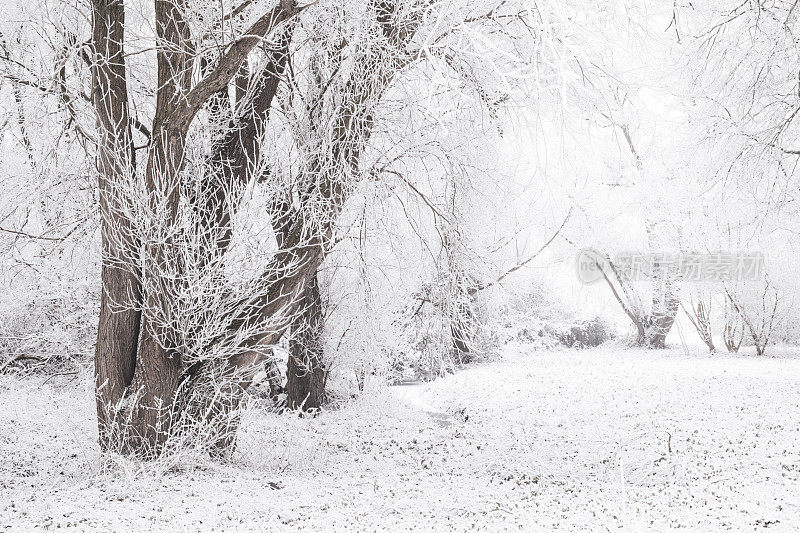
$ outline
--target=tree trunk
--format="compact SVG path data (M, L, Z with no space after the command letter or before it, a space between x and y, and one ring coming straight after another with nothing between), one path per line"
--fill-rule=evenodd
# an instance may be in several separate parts
M679 306L679 302L675 293L670 290L665 295L665 307L660 310L651 320L651 325L647 332L648 344L649 347L659 349L665 348L665 341L674 323Z
M671 320L669 325L666 330L660 327L654 328L648 337L647 343L648 347L657 349L661 349L665 348L665 340L669 330L674 320Z
M101 450L110 450L119 444L120 428L115 419L126 388L133 379L140 325L139 300L141 296L141 288L136 266L137 244L127 239L114 239L115 228L130 236L130 225L124 213L125 199L118 196L134 173L134 163L123 47L125 16L122 2L113 0L93 0L92 37L94 61L92 65L92 98L97 117L99 138L98 147L99 201L103 258L101 270L102 291L95 354L96 403Z
M696 305L690 302L691 313L681 304L687 316L700 337L707 346L710 352L715 352L716 350L713 340L710 321L710 302L706 303L700 298Z
M467 294L464 296L470 299L470 303L462 302L457 302L455 306L455 316L450 317L450 327L453 346L458 364L466 364L472 362L474 357L471 347L474 340L475 316L471 304L472 297Z
M164 443L180 429L172 425L178 418L183 425L190 386L196 384L172 344L183 333L171 331L160 315L171 308L174 283L181 283L180 268L172 243L180 200L182 168L188 130L195 115L214 94L226 88L248 54L274 27L300 12L293 1L286 0L256 21L245 34L251 38L238 39L223 53L217 66L192 88L194 44L184 17L184 0L155 0L155 21L158 40L156 108L145 176L150 211L159 224L146 236L147 242L139 243L132 227L133 217L152 215L133 211L132 195L138 194L131 136L124 50L124 2L120 0L92 0L93 102L99 125L98 161L103 253L103 289L96 352L97 406L102 449L113 449L149 458L161 453ZM257 357L242 357L229 361L209 361L199 367L223 367L224 373L205 372L214 391L233 396L232 406L238 403L240 368L246 377ZM213 397L200 399L199 404L214 407L220 399ZM279 337L282 331L267 333L269 339ZM214 383L215 376L229 381Z
M254 22L244 35L225 48L215 66L192 87L193 60L196 49L183 16L185 0L155 0L158 69L155 112L144 179L147 205L143 206L134 166L123 50L124 8L122 0L93 0L94 106L100 123L99 166L104 251L103 278L105 289L96 354L101 438L109 448L104 426L118 428L122 451L145 457L159 456L170 437L197 433L202 421L210 421L212 437L229 448L238 404L266 350L281 338L301 302L303 326L296 329L290 364L290 407L317 408L323 401L326 374L322 358L321 333L323 317L316 272L332 242L335 222L350 191L342 177L349 172L358 172L359 157L369 138L374 122L374 106L399 70L415 56L400 53L413 35L415 24L393 27L393 6L381 4L375 9L389 46L364 52L343 90L344 100L336 109L331 146L310 169L326 169L323 173L312 172L315 202L298 213L293 222L303 221L307 210L322 207L320 226L294 223L286 230L286 246L279 249L262 279L266 292L243 298L224 331L206 347L273 317L275 324L248 335L229 356L186 354L179 349L187 332L174 330L171 321L175 295L184 292L180 252L182 233L178 216L184 189L181 176L188 132L194 117L213 95L227 88L252 49L276 27L301 12L293 0L285 0ZM218 211L204 219L204 224L222 230L215 238L223 253L229 239L229 217L211 190L212 210ZM134 217L143 217L154 225L139 237L132 229ZM266 87L261 102L268 109L274 88ZM113 419L102 420L111 411Z
M287 367L287 408L308 411L320 408L324 402L327 373L325 368L322 335L324 327L324 318L317 274L308 280L304 290L301 308L292 327L293 331L289 343L289 357Z
M126 389L133 377L135 366L140 320L140 311L131 308L115 310L116 307L129 298L129 290L135 296L138 289L138 280L130 274L120 269L104 264L101 273L103 288L101 297L99 322L95 350L96 405L99 427L99 440L102 450L114 449L114 443L118 442L120 429L115 422L116 412L119 408Z
M161 235L151 235L144 247L143 298L144 304L135 373L127 394L128 411L127 438L128 451L147 456L157 455L170 434L173 420L173 405L182 369L181 357L167 346L167 336L156 314L172 305L171 298L174 293L173 283L179 283L166 274L172 274L167 265L174 266L177 260L170 252L173 238L160 239ZM191 88L192 60L189 53L191 37L187 23L183 17L184 7L183 0L156 0L155 5L155 23L160 47L157 54L158 84L153 130L145 177L149 206L153 213L163 217L161 228L169 235L177 215L180 198L179 176L185 150L188 127L171 127L168 118Z
M652 314L647 321L648 326L645 333L645 339L648 347L660 349L665 347L665 341L674 323L680 304L678 277L676 268L672 266L667 266L656 263L653 278Z
M673 325L676 317L678 305L675 303L663 314L658 315L649 319L650 324L645 330L644 336L640 344L643 344L650 348L661 349L665 348L665 340Z

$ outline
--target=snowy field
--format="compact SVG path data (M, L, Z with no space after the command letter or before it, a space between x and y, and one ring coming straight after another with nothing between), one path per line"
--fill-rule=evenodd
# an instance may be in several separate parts
M270 530L465 530L470 529L659 531L676 528L698 531L797 531L800 527L800 358L790 353L775 357L685 355L679 351L596 350L543 353L510 348L503 359L431 383L376 390L340 409L309 420L248 409L238 452L229 464L187 457L145 466L122 458L100 463L89 379L53 380L0 376L0 530L75 528L83 530Z

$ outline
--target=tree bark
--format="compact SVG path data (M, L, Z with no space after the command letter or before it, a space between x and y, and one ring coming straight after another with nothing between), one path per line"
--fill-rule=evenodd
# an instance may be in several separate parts
M324 317L317 273L315 273L304 289L301 310L297 313L293 326L292 335L289 342L289 356L287 366L287 408L307 411L318 409L323 405L325 398L325 385L327 374L324 362L322 335L324 327Z
M98 182L103 260L101 270L102 291L95 354L96 403L99 427L99 442L104 451L118 445L120 428L114 419L126 388L132 380L136 363L137 344L140 326L140 306L141 290L136 261L138 244L124 237L131 235L129 222L125 215L125 199L120 197L120 192L125 190L125 181L133 176L135 172L124 55L124 6L122 0L93 0L92 35L93 52L92 73L92 99L98 125ZM114 238L118 233L124 234L122 239Z
M262 37L300 11L292 0L285 0L251 26L247 33L224 52L217 66L192 88L191 84L194 48L188 26L183 17L184 0L155 0L155 17L158 40L156 109L145 177L150 212L157 232L164 231L164 235L152 235L144 245L140 273L139 244L132 230L129 195L136 194L134 164L125 73L124 38L124 4L122 0L93 0L93 98L100 129L99 180L104 252L103 272L104 294L101 307L96 356L99 426L103 450L112 448L146 457L159 455L167 438L174 433L173 421L184 416L186 387L194 384L172 342L178 334L159 321L159 312L170 309L173 279L172 270L179 269L171 241L180 201L180 178L189 126L199 110L213 94L225 88ZM204 366L225 368L225 373L205 373L227 379L229 364L238 371L237 362L250 369L253 362L242 356L237 361L211 362ZM239 372L222 386L236 387Z
M139 341L136 370L128 393L130 400L127 443L129 452L137 452L144 456L157 455L170 433L173 416L173 403L180 378L182 367L181 356L168 346L167 335L157 318L157 310L166 309L171 305L170 298L173 293L172 281L163 276L167 264L174 264L176 259L170 254L171 238L167 237L165 242L154 235L153 242L145 242L144 257L142 330ZM191 89L192 58L190 54L191 38L188 26L183 17L184 0L155 0L156 31L158 38L157 69L158 88L153 126L153 137L148 156L145 180L152 215L160 219L161 225L168 235L177 215L180 198L179 176L183 163L188 128L173 127L170 120L173 110Z
M463 297L468 299L468 302L456 302L454 312L455 316L450 316L450 324L451 336L454 350L459 364L467 364L473 361L474 355L471 348L475 335L476 321L472 305L473 298L468 292L464 291Z
M674 323L679 306L679 301L675 296L671 294L666 297L665 307L646 319L648 325L645 329L645 335L642 343L651 348L661 349L665 348L665 341Z
M361 155L372 133L375 107L395 77L414 57L405 49L416 32L419 20L407 21L403 26L396 26L393 17L399 4L381 1L370 1L370 5L386 39L386 47L377 51L364 50L355 61L356 67L345 85L342 102L339 106L331 129L330 150L321 154L309 164L306 174L309 182L302 187L301 202L307 202L315 196L325 202L328 211L317 222L320 228L319 249L313 243L304 247L311 250L304 262L305 278L302 312L293 320L294 338L290 342L290 355L287 367L287 403L289 408L315 409L323 404L327 374L324 363L321 338L324 321L319 292L317 270L323 260L333 234L333 223L341 210L349 191L343 185L347 181L341 178L348 173L358 174ZM277 233L284 242L293 242L290 234L305 235L311 230L303 221L302 213L288 212L278 219ZM318 122L315 118L312 122L312 128L319 133Z
M231 240L233 231L231 220L241 202L243 193L248 183L254 179L259 180L265 177L253 173L254 168L261 158L261 135L268 122L272 103L276 95L288 59L289 47L295 24L291 21L282 28L275 48L268 51L269 59L265 67L254 77L250 91L242 90L245 69L241 69L237 78L237 100L235 107L231 105L226 88L215 95L209 103L221 114L229 116L229 124L224 134L214 141L208 165L211 170L207 179L200 185L199 198L193 202L199 212L200 234L206 241L208 252L206 260L226 252ZM251 97L244 99L248 91Z

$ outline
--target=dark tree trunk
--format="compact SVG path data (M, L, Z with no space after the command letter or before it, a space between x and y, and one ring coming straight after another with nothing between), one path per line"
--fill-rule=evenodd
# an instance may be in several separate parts
M94 61L92 67L92 97L97 116L99 139L98 147L99 201L103 258L101 270L102 289L95 356L96 399L101 449L112 449L118 441L120 429L115 420L115 414L134 374L140 324L139 299L141 295L140 281L135 270L136 243L113 238L114 228L120 228L123 234L129 234L129 224L124 214L125 200L119 197L119 190L134 173L132 143L123 47L125 16L123 2L112 0L93 0L92 37Z
M145 305L142 317L135 373L127 394L130 398L127 443L130 452L146 456L157 455L171 432L174 417L173 406L182 369L181 357L167 345L168 332L162 330L154 316L155 309L167 309L174 290L173 283L181 283L162 276L165 265L175 265L177 260L170 252L172 243L160 241L155 235L152 242L146 242L144 247L143 300ZM192 61L189 54L191 34L183 15L183 0L156 0L155 5L155 18L157 34L162 46L157 52L158 85L153 130L145 177L145 183L153 212L167 212L163 223L166 229L176 220L180 198L179 176L185 150L188 127L172 127L169 120L175 108L191 88Z
M327 374L324 362L324 354L322 340L322 334L324 326L324 317L317 275L315 274L308 281L304 290L301 307L292 326L293 331L289 343L290 353L287 366L287 407L291 409L313 410L321 407L325 398L325 387Z
M99 439L102 450L113 449L119 438L119 428L115 422L115 416L125 392L134 375L140 320L140 312L133 309L115 310L116 306L130 297L136 295L138 290L138 280L130 274L118 268L103 265L101 275L103 287L100 305L100 313L95 352L96 403L99 427Z
M474 338L475 317L472 307L469 303L460 302L455 305L455 316L450 318L450 327L453 346L458 364L466 364L472 362L474 358L472 350L472 345ZM472 299L468 294L466 297Z
M644 335L639 335L639 344L652 348L660 349L665 348L665 341L674 323L677 312L678 304L673 305L667 311L662 314L650 317L646 320L649 324L644 330Z
M186 422L187 406L199 396L188 390L192 385L206 383L223 396L233 396L233 402L224 402L223 414L230 411L229 405L238 404L240 380L247 380L255 361L245 356L219 363L212 361L199 367L222 367L222 373L207 369L194 375L171 346L177 332L165 331L153 311L169 308L175 276L165 275L164 266L175 267L178 259L171 254L172 244L153 234L152 242L138 243L132 229L130 194L137 194L126 79L126 64L124 52L124 2L120 0L92 0L93 104L98 119L98 164L103 256L102 274L103 290L95 357L98 414L101 446L149 458L160 454L167 439L176 433L175 421ZM192 88L194 43L183 15L184 0L155 0L155 19L158 38L158 88L145 180L153 212L165 215L159 226L169 232L177 216L181 193L180 176L189 125L211 96L226 87L248 54L274 27L299 12L294 3L286 0L256 21L247 32L254 38L237 40L223 53L217 66ZM214 396L197 400L202 405L217 406ZM269 338L279 337L281 332L269 332Z
M668 296L666 308L653 317L651 326L648 330L648 346L657 349L665 348L665 341L674 323L679 306L679 301L672 296Z
M661 349L665 348L665 340L672 322L671 320L670 323L666 330L660 328L656 328L652 334L650 335L647 343L648 347L652 348Z
M215 342L271 316L278 323L243 340L237 353L225 358L203 359L190 364L177 350L185 331L175 331L158 316L174 304L170 299L184 287L171 285L184 283L174 251L179 242L172 242L182 193L181 173L189 128L199 110L230 83L253 48L276 27L301 11L293 0L284 0L253 23L243 36L224 49L215 67L192 87L194 47L183 13L184 0L155 0L155 19L158 38L156 107L144 180L156 228L139 242L134 242L128 194L137 194L123 53L124 7L122 0L92 0L94 61L93 72L94 105L100 127L98 156L104 249L103 280L105 284L96 354L101 440L105 449L110 448L107 427L120 428L120 450L146 458L160 455L168 438L190 432L202 419L222 428L215 436L224 447L230 447L229 422L236 426L236 408L266 348L279 341L301 300L303 326L296 331L290 364L290 407L314 408L322 404L326 377L321 348L322 307L315 274L332 242L335 222L349 193L340 171L342 163L355 173L374 124L374 102L379 100L396 73L414 57L410 54L398 54L413 36L413 24L397 28L392 25L393 6L381 4L376 11L390 46L365 52L343 90L344 98L334 121L332 147L312 169L331 169L314 175L316 206L322 206L324 214L320 227L294 223L286 230L286 246L277 252L268 271L261 277L267 293L245 301ZM215 239L223 254L230 236L230 212L224 209L213 186L208 194L213 212L203 222L221 232ZM273 89L266 87L261 102L268 109ZM306 213L298 213L294 221L302 221ZM291 274L281 267L291 266Z

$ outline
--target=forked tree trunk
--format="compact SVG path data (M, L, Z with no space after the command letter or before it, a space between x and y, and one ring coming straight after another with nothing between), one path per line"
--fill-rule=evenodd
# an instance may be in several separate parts
M209 341L208 348L267 319L276 318L276 325L250 335L227 358L178 353L183 332L175 331L158 314L176 303L170 299L185 287L168 284L183 283L173 237L181 200L183 163L188 131L194 118L210 99L228 86L253 48L277 27L302 11L293 0L284 0L253 23L244 35L223 50L214 68L192 87L193 59L196 48L182 15L186 0L155 0L158 72L156 106L144 178L149 212L136 213L126 208L126 194L138 194L129 124L123 45L124 11L123 0L93 0L94 104L100 125L99 159L101 196L108 205L103 209L101 225L104 237L103 279L105 292L96 352L101 441L105 450L115 442L123 443L122 451L145 457L159 456L170 437L194 432L201 420L210 421L217 443L227 444L240 397L267 349L280 339L299 299L304 305L305 325L296 340L295 353L303 346L303 357L294 357L290 364L293 389L289 405L309 408L321 405L325 381L319 331L322 320L321 301L315 275L334 236L334 225L350 190L341 181L344 172L358 172L358 162L374 125L374 107L399 71L416 56L403 52L415 32L416 24L394 25L395 4L375 3L375 12L388 44L360 54L336 110L330 147L310 169L326 169L313 174L315 205L323 207L324 221L319 229L295 222L285 233L285 242L259 281L266 291L247 300L230 317L226 331ZM142 243L127 241L118 234L136 237L125 229L138 216L152 217L156 225ZM206 225L222 226L221 249L226 248L229 211L204 218ZM144 272L116 271L118 259ZM119 440L109 439L104 427L120 427ZM118 302L129 302L130 313L115 313ZM303 221L307 213L299 212L293 222ZM212 209L221 210L220 202L212 202ZM102 420L108 411L114 418Z
M675 315L663 316L656 319L651 327L647 329L646 340L646 345L651 348L661 349L665 347L665 339L674 323Z
M710 304L704 302L700 299L696 304L690 303L691 312L684 307L684 311L700 337L707 346L710 352L715 352L716 350L713 340L710 321Z
M297 315L293 324L293 330L289 342L289 356L287 366L287 408L292 409L300 409L306 411L318 409L324 404L327 373L324 361L324 352L322 338L324 326L324 316L317 273L306 284L301 305L302 312Z
M177 264L177 259L172 253L172 237L163 241L156 238L151 242L146 242L143 251L144 272L142 278L144 311L142 317L136 368L128 393L130 406L127 441L129 452L137 452L146 456L157 455L171 432L175 416L173 405L183 369L182 358L176 350L170 348L159 323L153 316L153 310L166 308L172 304L169 299L176 289L172 284L181 282L167 279L162 275L164 265ZM165 227L170 227L176 219L180 200L179 180L186 146L190 115L197 111L188 110L172 125L170 121L174 111L191 89L192 60L189 53L191 46L191 35L186 21L183 17L184 0L158 0L155 4L155 22L161 46L157 54L157 77L158 87L153 125L153 135L149 149L145 180L151 210L164 216Z
M726 286L723 285L728 300L749 331L756 350L756 355L760 356L764 355L774 328L774 324L780 299L777 290L773 288L770 292L771 287L769 278L766 278L766 284L762 296L761 306L762 312L758 315L759 323L757 324L741 304L737 300ZM769 299L773 299L773 304L770 312ZM770 295L774 295L774 299L770 298Z
M186 388L220 377L222 393L233 386L233 404L238 397L239 368L253 368L253 360L210 362L207 366L221 366L221 372L206 368L197 382L176 351L170 348L170 332L161 331L152 310L169 308L172 291L165 284L175 282L163 274L164 265L178 266L170 244L156 235L143 248L143 258L139 254L140 246L131 227L135 214L128 196L136 193L135 157L131 140L124 49L124 2L120 0L92 0L93 104L98 120L98 161L103 253L102 277L103 285L96 353L97 404L101 448L150 457L160 454L167 439L179 430L173 423L185 421L186 408L196 396ZM251 50L278 25L300 12L292 0L286 0L252 24L246 35L227 48L214 69L192 88L193 46L188 26L183 18L184 0L155 0L155 22L159 41L156 107L145 179L151 209L160 217L159 226L169 232L178 214L181 172L188 130L195 116L213 94L225 88ZM278 287L277 309L282 309L300 280L292 279ZM198 400L201 406L216 407L215 398L204 395ZM264 333L269 340L280 336L281 331ZM263 313L276 312L266 304ZM308 258L317 268L313 253Z
M674 323L677 314L678 302L673 302L668 309L661 313L645 317L641 319L642 326L637 324L637 332L638 330L637 342L639 345L657 349L662 349L666 346L665 341Z
M623 292L625 299L621 296L619 292L599 260L595 260L595 264L623 310L633 323L637 330L637 345L660 349L665 347L665 341L674 323L680 303L678 282L676 278L665 272L658 270L654 278L652 305L652 311L649 315L644 313L637 294L626 278L622 276L610 258L606 257L605 261Z
M665 347L666 338L670 331L674 323L679 307L679 300L676 292L675 287L668 287L660 296L662 299L657 311L651 316L647 320L648 325L645 329L646 341L646 345L651 348L661 349Z

